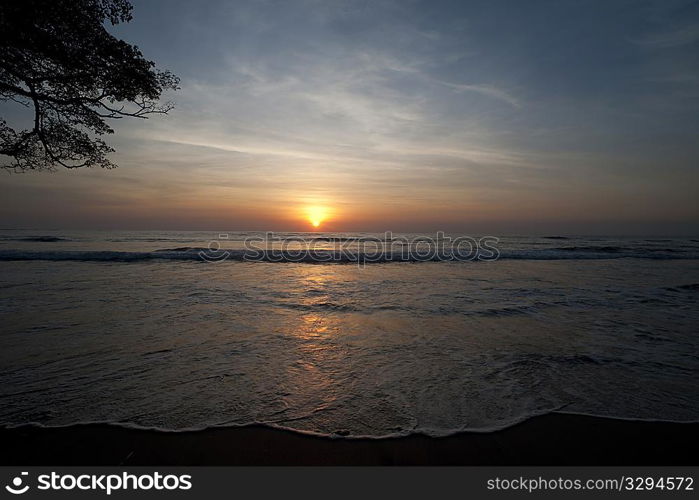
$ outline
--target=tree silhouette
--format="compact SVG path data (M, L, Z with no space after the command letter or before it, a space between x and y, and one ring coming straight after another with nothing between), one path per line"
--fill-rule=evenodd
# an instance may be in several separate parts
M27 119L18 118L14 128L8 124L5 117L0 116L0 167L17 171L34 170L52 170L59 166L74 168L96 166L111 168L116 166L106 156L115 150L102 140L101 135L114 133L105 120L126 117L147 118L149 114L166 113L172 109L172 103L158 104L163 91L178 89L179 79L168 71L157 70L153 62L146 60L138 48L115 37L105 29L105 21L114 25L131 20L131 4L125 0L1 0L0 5L0 101L5 101L4 107L9 107L11 101L27 108Z

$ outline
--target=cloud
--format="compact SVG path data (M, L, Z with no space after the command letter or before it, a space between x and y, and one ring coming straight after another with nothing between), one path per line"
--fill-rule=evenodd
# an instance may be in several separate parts
M492 85L484 84L462 84L438 81L440 84L460 92L475 92L497 100L502 101L516 108L521 108L522 104L519 100L507 92Z
M167 11L143 1L132 24L118 27L150 57L182 76L182 89L175 96L177 107L168 117L115 123L116 172L60 173L49 178L2 177L0 187L15 195L0 202L18 218L32 210L38 222L43 214L57 211L63 200L76 195L76 214L109 205L117 222L119 207L134 220L152 213L173 227L188 213L222 214L220 220L263 227L244 220L253 208L268 217L306 200L321 199L372 218L370 211L413 214L439 222L444 217L467 220L467 213L499 214L512 220L545 213L574 217L605 215L600 195L643 215L648 199L667 200L681 214L695 214L697 106L693 46L699 30L695 25L640 37L649 24L644 9L613 7L602 16L587 7L555 2L544 8L457 2L442 5L416 2L212 2L204 10L186 2L171 2ZM639 45L654 49L677 47L674 51L637 49ZM389 216L375 224L391 224Z

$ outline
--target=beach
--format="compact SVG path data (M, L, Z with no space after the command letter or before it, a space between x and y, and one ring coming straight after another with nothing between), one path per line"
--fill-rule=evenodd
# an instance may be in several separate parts
M699 461L696 451L699 446L699 423L679 423L632 421L564 414L550 414L533 418L503 430L489 433L464 433L438 438L421 435L380 439L356 439L313 436L258 425L238 428L215 428L198 431L168 432L128 428L103 424L92 424L55 428L28 426L0 429L2 465L344 465L582 465L697 465Z

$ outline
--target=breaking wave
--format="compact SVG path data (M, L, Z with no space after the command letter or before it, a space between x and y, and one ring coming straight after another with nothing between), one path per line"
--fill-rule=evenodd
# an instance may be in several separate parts
M187 261L252 261L290 263L367 263L416 262L467 262L501 260L580 260L629 258L666 260L689 259L699 259L699 252L665 248L657 249L603 246L569 247L547 249L522 249L501 251L496 257L491 252L478 250L465 255L448 249L424 253L420 253L403 250L371 251L372 252L327 250L246 250L242 249L213 251L203 247L186 247L168 248L142 252L127 251L55 250L0 250L0 261L86 261L109 262L134 262L156 260Z
M13 238L2 238L3 240L8 241L34 242L60 242L71 241L70 239L61 237L53 236L27 236L29 237Z

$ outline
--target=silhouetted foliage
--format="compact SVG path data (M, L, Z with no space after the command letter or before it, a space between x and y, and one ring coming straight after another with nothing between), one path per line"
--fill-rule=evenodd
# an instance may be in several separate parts
M0 0L0 101L12 101L26 107L32 121L18 126L19 130L9 125L4 117L0 117L0 156L0 166L18 171L52 169L59 165L68 168L96 166L110 168L115 166L106 156L114 150L100 138L113 132L105 119L118 119L126 116L142 118L155 113L166 113L172 109L172 103L159 104L160 95L166 90L178 88L179 79L169 72L155 69L154 63L145 59L138 48L114 37L105 29L104 22L117 23L131 21L131 6L127 0Z

